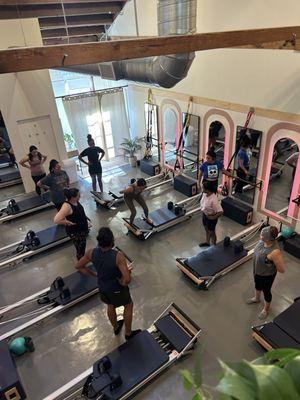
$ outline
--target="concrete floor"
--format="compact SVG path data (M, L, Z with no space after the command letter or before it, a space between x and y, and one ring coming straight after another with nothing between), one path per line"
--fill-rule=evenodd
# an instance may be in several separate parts
M211 385L216 382L219 370L217 357L230 362L244 358L250 360L263 354L263 350L251 339L251 325L258 323L257 317L260 307L256 305L247 306L244 301L252 292L252 265L250 261L216 282L208 291L200 291L178 271L175 265L175 258L194 255L199 251L198 243L204 239L200 216L196 215L189 221L153 236L145 243L127 235L121 218L128 215L125 204L112 211L97 209L89 194L90 184L85 181L80 181L82 200L88 215L94 223L90 236L90 244L95 243L96 229L107 224L115 233L117 245L125 251L135 262L132 278L131 291L135 303L134 328L147 328L169 303L175 302L204 329L194 354L175 365L139 394L135 398L149 400L190 398L183 390L178 371L183 368L193 369L196 358L201 357L205 382ZM114 337L105 313L105 309L97 295L23 333L33 338L36 350L17 359L18 370L29 400L40 400L87 369L98 359L124 341L124 336ZM59 275L63 276L74 271L75 253L72 245L66 245L11 268L0 272L0 306L10 304L46 287ZM285 253L287 269L285 274L277 278L273 288L274 300L270 319L286 308L299 294L299 261ZM29 229L39 230L51 225L55 211L51 209L1 226L1 247L21 239ZM155 190L148 196L149 209L156 209L170 201L185 198L168 187ZM217 229L219 238L235 235L245 228L222 216ZM133 169L127 174L104 179L106 188L125 186L129 178L138 174L138 170Z

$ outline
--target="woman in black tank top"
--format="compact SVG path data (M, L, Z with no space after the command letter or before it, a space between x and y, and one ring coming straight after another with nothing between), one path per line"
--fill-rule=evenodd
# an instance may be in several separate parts
M86 245L86 241L90 225L89 220L86 215L83 206L79 203L80 194L79 190L75 188L71 189L67 189L65 192L66 200L60 210L56 215L54 219L54 223L65 225L67 234L70 236L76 249L76 254L78 261L85 253Z

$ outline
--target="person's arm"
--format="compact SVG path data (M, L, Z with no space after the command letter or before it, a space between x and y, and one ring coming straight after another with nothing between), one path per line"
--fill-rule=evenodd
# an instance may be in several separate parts
M105 155L105 151L101 148L99 148L99 153L101 153L99 160L100 163L101 161Z
M275 250L267 256L268 259L273 262L276 268L279 273L284 273L285 271L285 265L283 257L281 251L278 249Z
M240 157L239 160L239 165L240 169L242 169L247 176L248 172L246 168L244 166L244 159Z
M123 253L119 251L117 255L116 262L117 266L119 269L122 275L122 278L118 281L120 281L121 285L125 286L129 284L131 280L131 278L130 271L129 271L126 258Z
M222 170L222 174L227 175L225 176L231 177L232 176L231 172L223 168Z
M44 164L47 159L47 156L46 155L42 155L42 158L41 163Z
M73 226L77 224L67 220L66 217L72 214L72 210L70 205L66 203L64 203L61 208L59 212L55 215L54 219L54 223L58 225Z
M48 186L49 184L48 176L46 176L46 177L37 182L37 186L42 188L46 190L48 190L51 188Z
M22 167L29 169L30 169L30 166L27 164L25 163L28 163L29 159L29 158L30 157L26 156L20 160L19 163Z
M119 192L121 194L125 194L132 193L133 191L133 187L131 186L127 187L129 188L124 189Z
M223 210L217 198L215 198L212 205L213 207L214 213L207 216L208 219L213 220L217 219L218 218L222 215L223 215Z
M81 273L85 275L94 276L92 277L97 277L97 273L89 268L88 268L85 266L91 262L92 253L93 249L89 249L81 259L76 262L75 268Z
M207 215L207 218L210 220L214 220L218 218L222 215L223 215L223 211L222 211L209 215Z
M85 149L84 151L83 151L79 154L78 159L85 164L89 166L90 163L89 162L84 160L84 159L82 158L87 156L86 151Z

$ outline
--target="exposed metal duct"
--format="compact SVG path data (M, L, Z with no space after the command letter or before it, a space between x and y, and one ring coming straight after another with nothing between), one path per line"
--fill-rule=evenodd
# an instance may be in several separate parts
M187 75L196 53L185 53L183 54L177 54L139 59L128 60L116 62L103 63L69 68L69 70L96 75L100 75L103 79L118 80L126 80L157 85L166 88L171 88L187 76ZM181 35L196 33L197 0L158 0L157 6L158 22L158 36Z

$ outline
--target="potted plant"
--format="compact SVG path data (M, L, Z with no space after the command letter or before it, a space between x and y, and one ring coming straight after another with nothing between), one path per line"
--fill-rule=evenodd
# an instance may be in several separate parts
M142 147L141 143L143 140L143 138L139 138L135 137L137 138L131 139L124 138L120 148L124 151L125 155L127 155L129 159L129 163L132 167L136 167L137 165L137 161L136 152L142 149Z

